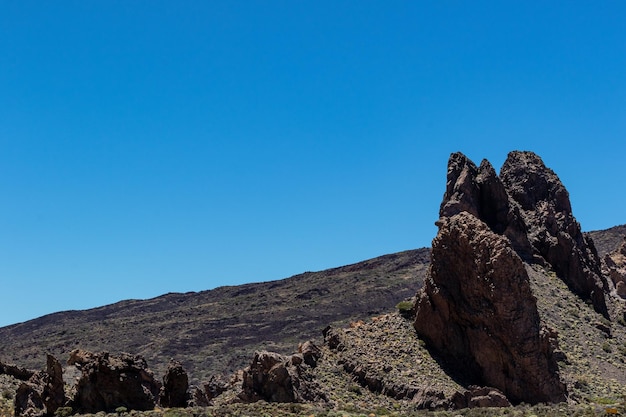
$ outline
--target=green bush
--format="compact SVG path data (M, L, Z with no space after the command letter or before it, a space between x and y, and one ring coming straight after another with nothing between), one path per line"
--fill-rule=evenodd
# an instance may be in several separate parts
M396 306L401 316L408 319L409 319L415 316L414 303L411 301L403 301L399 303Z
M55 417L68 417L72 415L73 413L73 409L70 407L60 407L54 412Z

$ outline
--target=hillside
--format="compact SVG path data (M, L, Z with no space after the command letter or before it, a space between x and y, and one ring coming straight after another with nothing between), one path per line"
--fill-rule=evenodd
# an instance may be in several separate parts
M130 300L89 310L60 312L0 329L0 361L19 364L32 369L41 369L45 364L45 351L64 359L72 349L80 348L93 351L126 352L143 355L157 374L162 374L170 358L180 360L196 382L214 374L229 374L246 366L255 350L266 349L282 353L291 353L300 340L321 338L321 331L329 324L341 326L349 322L394 310L399 301L414 296L423 283L429 259L429 249L418 249L380 257L354 264L318 272L307 272L283 280L226 287L195 293L173 293L147 300Z

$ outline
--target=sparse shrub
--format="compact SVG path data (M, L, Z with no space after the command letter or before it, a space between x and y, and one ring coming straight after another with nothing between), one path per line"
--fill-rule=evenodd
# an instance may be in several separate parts
M119 415L120 415L129 411L128 410L126 407L122 406L121 406L117 408L116 407L115 412Z
M73 410L72 407L60 407L54 412L55 417L68 417L73 414Z
M362 391L360 386L356 384L353 384L348 387L348 391L353 393L357 395L362 395Z
M407 319L414 317L415 313L414 307L414 303L411 301L405 300L407 301L402 301L396 306L401 316Z
M602 345L602 350L608 353L611 353L612 351L611 345L607 342L605 341Z
M384 415L388 415L391 413L386 408L382 407L379 407L373 412L377 415L383 416Z

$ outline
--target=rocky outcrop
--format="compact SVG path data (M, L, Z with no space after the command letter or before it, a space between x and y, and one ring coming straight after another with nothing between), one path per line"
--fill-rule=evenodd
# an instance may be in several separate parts
M305 363L302 353L286 357L276 353L263 351L255 353L252 363L243 372L242 391L239 396L240 400L247 402L254 402L260 400L271 402L312 402L327 401L326 395L323 393L310 370L310 366Z
M430 346L470 382L497 387L515 402L564 401L566 390L559 377L555 353L556 334L540 323L535 300L531 292L524 263L536 263L550 268L580 297L591 302L597 312L609 317L605 296L609 291L608 283L603 277L597 252L591 239L583 234L573 214L567 191L555 173L534 153L514 151L509 154L498 176L489 162L484 159L478 167L463 154L455 153L450 156L445 194L440 209L439 232L433 243L429 275L416 303L415 328ZM614 281L620 281L618 263L608 258L604 261L613 272Z
M163 384L159 396L159 404L163 407L169 408L176 407L186 407L189 398L188 393L189 386L188 375L180 363L175 361L171 361L163 379Z
M513 402L563 401L567 390L559 377L555 353L556 334L540 323L535 300L531 291L524 263L536 263L550 268L582 299L591 301L595 310L609 318L605 295L608 291L608 285L601 272L600 261L592 240L583 234L573 215L567 191L555 173L533 152L510 152L499 176L486 159L478 167L461 153L451 154L448 166L446 190L440 209L439 232L433 243L429 275L416 303L415 328L434 350L449 362L455 372L463 372L470 382L498 387Z
M52 355L47 355L47 363L46 370L38 372L32 375L28 381L20 385L17 390L14 401L14 414L18 416L37 417L54 415L55 411L64 405L66 401L64 386L62 366Z
M112 355L106 352L100 353L92 353L81 350L72 351L68 364L73 365L80 369L81 375L76 384L74 394L70 404L75 411L81 413L96 413L100 411L112 412L120 406L130 410L152 410L156 404L160 389L160 385L155 379L144 358L138 355L132 356L128 354Z
M0 362L0 374L3 374L11 376L17 379L22 381L26 381L32 377L36 372L36 371L31 370L11 364L7 364Z
M497 175L491 164L485 159L478 167L462 153L454 153L449 157L446 189L439 213L439 217L448 217L465 211L484 221L493 232L507 237L518 254L525 260L533 260L533 249L527 235L527 229L518 206L509 198L505 186Z
M440 209L440 217L448 217L465 211L482 220L494 233L507 237L516 253L526 262L536 262L549 265L564 282L580 297L593 303L595 310L609 318L605 297L609 287L601 274L600 260L592 240L583 234L579 225L573 215L568 193L557 175L550 169L546 167L540 157L531 152L514 151L509 154L498 176L489 162L484 159L478 167L462 153L455 153L449 158L446 190Z
M315 368L317 364L317 361L321 358L322 354L321 350L311 341L307 341L299 344L298 349L298 353L302 356L304 361L306 365L310 366L311 368Z
M453 399L456 408L471 408L494 407L509 407L511 404L503 393L496 389L491 387L470 386L465 392L456 394Z
M485 223L470 213L464 211L449 217L442 217L438 223L439 232L433 243L431 264L427 281L418 301L415 327L421 337L458 372L462 373L464 378L479 385L489 385L501 390L513 402L557 402L565 400L566 388L559 378L557 362L553 356L555 337L550 331L541 325L535 299L530 290L529 279L522 261L506 238L493 232Z
M603 266L605 274L609 276L615 287L616 293L621 298L626 299L626 237L617 249L606 255L603 260Z
M510 153L501 170L500 176L509 196L520 207L523 219L528 229L528 237L535 251L548 262L556 273L568 286L572 291L582 298L591 301L595 310L609 318L605 295L608 291L607 281L602 277L600 260L592 240L583 234L580 226L573 215L569 198L569 194L556 174L550 169L546 167L540 157L531 152L514 151Z

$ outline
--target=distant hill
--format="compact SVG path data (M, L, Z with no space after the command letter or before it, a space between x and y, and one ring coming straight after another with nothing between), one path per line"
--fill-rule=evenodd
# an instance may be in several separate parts
M291 354L301 340L320 339L322 330L330 324L341 326L349 322L394 310L399 301L414 296L423 283L429 259L429 249L424 248L379 257L351 265L318 272L307 272L283 280L217 288L208 292L172 293L148 300L129 300L89 310L59 312L22 323L0 328L0 360L39 370L44 366L46 351L60 358L66 358L71 350L78 348L94 351L125 352L143 355L157 374L162 374L170 358L179 359L190 372L193 381L202 380L213 374L227 374L246 366L256 349L265 349Z
M602 257L608 253L616 249L624 239L626 235L626 225L618 225L605 230L593 231L587 233L593 240L600 257Z

